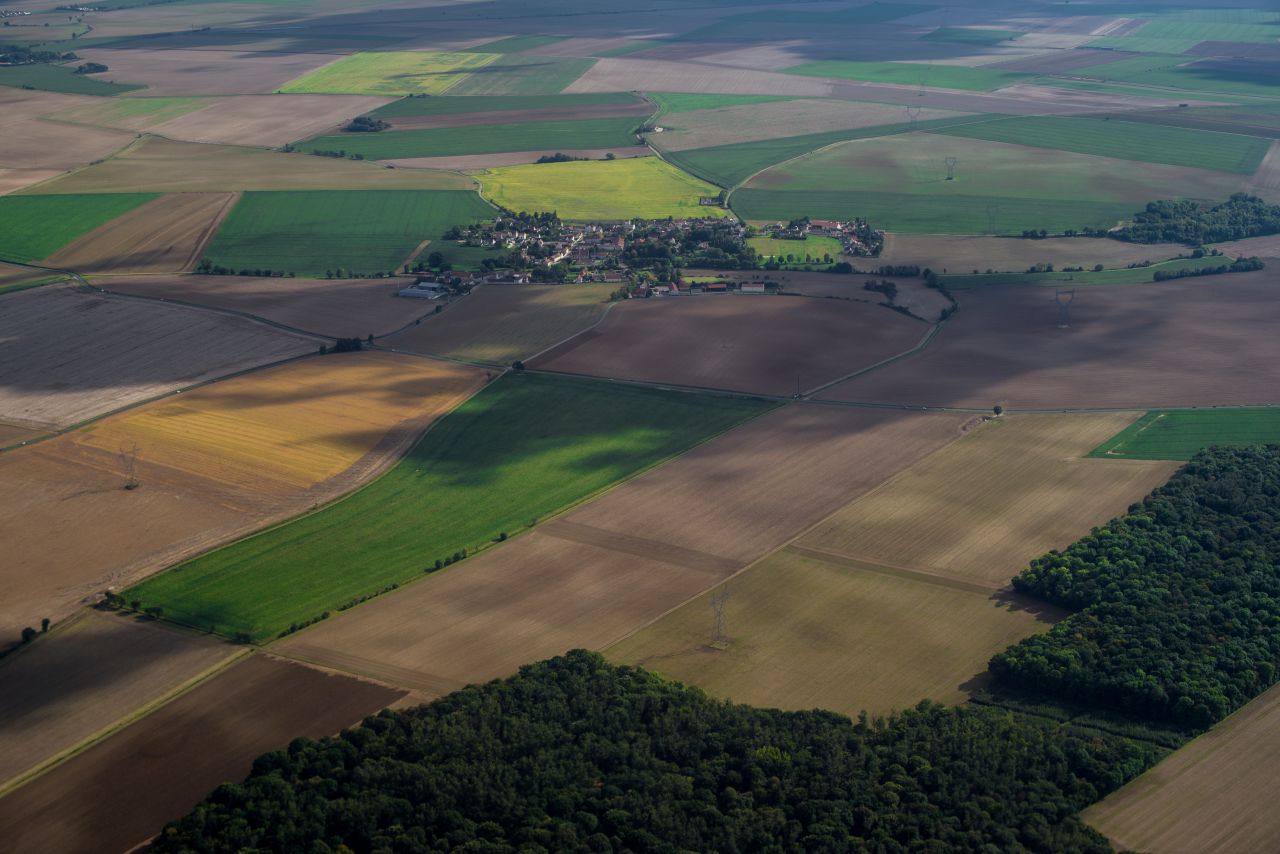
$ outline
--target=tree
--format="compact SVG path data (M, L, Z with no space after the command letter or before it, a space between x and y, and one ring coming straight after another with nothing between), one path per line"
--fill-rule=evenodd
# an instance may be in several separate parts
M998 416L1002 415L1004 411L1004 407L1000 404L996 404L993 408L994 415Z
M51 622L50 618L46 617L41 620L41 633L48 632Z
M438 251L433 251L428 255L427 264L429 267L438 269L441 268L445 261L444 256Z
M515 360L511 366L513 371L517 372L521 372L525 370L525 366L522 360Z

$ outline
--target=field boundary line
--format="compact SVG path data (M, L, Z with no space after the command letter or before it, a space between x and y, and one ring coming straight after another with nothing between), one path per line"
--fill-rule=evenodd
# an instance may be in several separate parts
M46 759L31 768L0 784L0 798L8 795L111 737L220 674L234 664L252 655L254 650L249 647L241 647L226 657L148 703L135 709L76 743Z
M797 555L853 571L873 573L980 595L996 595L1011 592L1011 584L1001 587L984 585L917 568L898 566L862 559L836 552L793 543L783 549Z
M179 273L189 273L193 269L234 207L243 198L243 191L233 191L222 207L209 224L196 242L187 260Z
M802 397L806 399L836 385L910 357L924 350L930 344L946 323L947 319L933 323L916 345L909 349L889 357L869 366L864 367L845 375L803 392Z
M582 329L527 357L522 361L530 363L557 348L567 344L577 338L595 330L606 320L615 307L623 301L616 300L608 303L598 319L588 327Z

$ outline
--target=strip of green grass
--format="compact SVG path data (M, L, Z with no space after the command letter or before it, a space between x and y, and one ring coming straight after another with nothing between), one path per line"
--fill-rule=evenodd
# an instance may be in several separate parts
M166 619L226 633L245 632L260 642L302 621L389 586L410 581L455 552L483 548L504 532L513 533L772 407L758 400L691 394L562 377L515 374L499 380L440 421L395 468L359 492L316 513L225 547L156 577L127 592L127 598L163 608Z
M941 27L921 37L920 41L932 41L973 45L994 45L1013 40L1022 36L1023 32L995 29L986 29L951 27Z
M1154 282L1155 273L1200 269L1219 266L1231 260L1220 256L1207 256L1199 258L1172 259L1143 267L1106 269L1101 271L1026 273L1008 273L949 275L942 277L945 285L953 289L970 289L991 286L1024 285L1059 285L1070 283L1074 286L1134 284Z
M696 176L725 188L731 188L767 168L837 142L907 133L912 127L907 123L892 124L730 144L705 148L662 153L665 159ZM936 119L917 123L916 130L936 130L966 123L987 121L994 117L989 115L974 115L958 118Z
M409 96L372 111L369 115L385 119L424 116L448 115L483 112L495 112L536 109L567 108L586 106L607 106L639 103L641 99L629 93L586 93L562 95L488 96Z
M112 96L144 88L137 85L116 84L103 79L98 75L75 74L73 67L47 64L32 64L0 68L0 85L75 94Z
M1227 408L1203 410L1163 410L1150 412L1090 453L1090 457L1159 460L1186 460L1202 449L1211 446L1238 446L1280 443L1280 407L1259 407L1255 408Z
M1137 161L1207 169L1252 175L1268 151L1271 141L1257 137L1089 117L1063 117L1029 116L935 130L946 135L1001 142Z
M829 78L845 79L977 91L988 91L1029 79L1035 75L997 69L891 62L865 62L838 60L823 60L782 69L783 73Z
M742 95L670 93L653 93L649 96L658 104L662 115L732 106L747 105L796 99L792 96Z
M376 160L403 158L481 154L518 151L592 149L636 146L638 142L635 132L643 121L643 117L616 117L575 121L530 122L496 125L479 125L372 133L346 133L317 137L300 144L305 151L343 151Z
M453 225L478 221L493 216L495 211L472 191L358 190L321 191L247 192L225 220L206 254L213 264L236 269L260 269L320 277L340 268L362 274L394 271L423 239L431 239L448 260L455 245L438 238Z
M136 207L157 197L154 193L78 194L0 197L0 259L22 262L31 262L46 258L69 243Z

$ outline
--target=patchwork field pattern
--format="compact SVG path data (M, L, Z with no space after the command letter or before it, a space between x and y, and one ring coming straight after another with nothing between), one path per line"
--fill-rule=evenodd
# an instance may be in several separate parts
M505 55L480 68L476 69L447 91L453 95L549 95L561 92L591 68L597 60L588 58L527 55L519 56Z
M206 49L129 48L77 49L82 61L98 62L109 66L112 78L119 82L146 86L147 96L171 96L261 94L269 93L296 77L333 61L332 54Z
M273 647L282 653L410 686L432 695L514 672L521 665L576 648L602 649L741 569L841 506L957 436L964 416L792 405L776 410L500 547L310 629Z
M605 284L569 285L482 286L448 307L440 314L426 318L419 324L387 339L386 346L409 352L432 354L505 366L518 359L526 359L578 333L596 323L610 307L608 299L615 286Z
M167 618L201 627L215 620L226 629L262 639L358 598L411 580L457 552L474 550L599 491L640 470L769 408L763 402L532 376L507 377L461 405L425 437L401 463L365 489L323 510L188 563L136 587L130 595L163 607Z
M390 100L384 97L320 95L268 95L264 96L240 96L215 100L199 109L148 127L149 131L169 138L205 143L224 143L245 146L277 147L314 134L331 130L355 116L376 109Z
M469 72L487 65L501 58L499 54L421 51L417 52L391 52L357 53L332 62L280 87L280 91L287 93L353 94L377 95L443 94L464 79Z
M147 841L165 822L181 817L222 782L245 778L259 754L285 748L293 738L330 736L399 699L405 692L326 673L257 654L218 675L141 720L0 800L0 835L24 851L126 851Z
M1259 407L1255 408L1216 408L1208 410L1167 410L1150 412L1097 447L1091 456L1109 459L1186 460L1207 446L1237 446L1280 443L1280 408Z
M69 65L47 64L40 63L0 67L0 86L44 90L56 92L96 96L114 96L140 88L134 85L120 85L77 73Z
M92 195L10 196L0 197L0 258L20 262L31 262L50 256L73 241L140 206L155 199L154 195L142 193Z
M5 115L5 132L0 137L0 164L5 174L0 175L0 187L7 192L105 157L132 142L132 135L118 130L86 127L74 128L60 122L45 120L42 116L73 108L81 109L104 102L113 104L118 100L26 90L0 86L0 111Z

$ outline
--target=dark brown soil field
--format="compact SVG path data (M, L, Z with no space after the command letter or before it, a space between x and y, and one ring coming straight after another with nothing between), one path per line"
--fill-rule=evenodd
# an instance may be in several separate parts
M0 800L0 837L11 851L97 854L126 851L143 843L159 832L165 823L181 817L221 783L239 781L247 775L255 758L265 752L286 747L293 738L329 736L396 701L403 692L256 654Z
M181 275L164 276L93 277L94 284L108 291L183 302L242 312L295 328L327 336L342 337L387 334L433 311L435 302L398 298L397 290L412 283L412 279L367 279L333 280L223 276Z
M1212 277L1160 284L1077 288L1070 310L1070 328L1058 328L1054 289L1008 287L966 292L960 297L961 308L923 353L831 388L822 396L836 400L986 409L998 403L1010 408L1043 409L1104 407L1135 408L1280 403L1280 338L1273 333L1280 318L1272 270Z
M580 647L601 649L711 587L959 435L967 415L910 413L800 404L774 411L501 546L286 639L275 648L283 654L365 675L437 696L464 684L510 674L521 665Z
M881 307L853 301L741 295L705 295L630 301L617 306L600 325L531 362L531 367L615 378L780 395L816 387L910 349L928 332L925 324Z
M392 117L389 122L394 130L422 129L479 125L515 124L527 122L556 121L568 121L630 116L645 117L654 111L652 105L646 102L638 102L634 104L600 105L559 108L548 108L490 112L463 113L426 116Z

